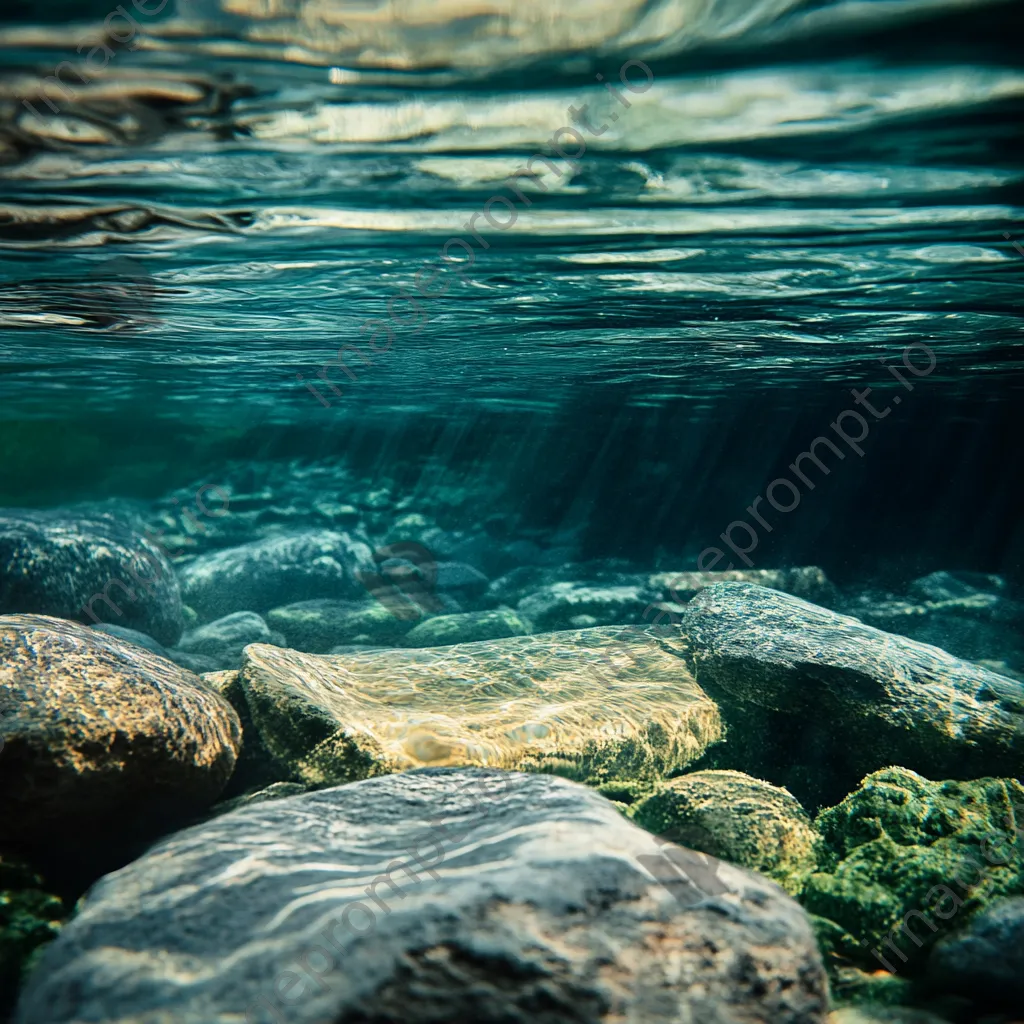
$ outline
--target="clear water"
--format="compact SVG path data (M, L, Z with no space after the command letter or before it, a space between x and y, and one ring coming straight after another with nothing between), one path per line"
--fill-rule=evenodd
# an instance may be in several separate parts
M175 511L205 484L235 496L270 488L280 524L314 522L313 504L384 488L389 496L367 521L380 544L398 516L423 511L463 537L486 526L495 545L521 539L576 563L611 558L633 571L816 565L848 592L901 591L912 579L937 570L983 571L1024 586L1020 429L1024 217L1020 126L1024 100L1020 4L979 0L893 0L889 2L534 0L472 4L180 0L128 30L116 20L106 68L85 85L65 66L71 95L40 84L103 22L107 2L3 6L0 28L0 506L112 509L188 533ZM822 434L842 445L843 458L805 487L790 464ZM252 538L195 533L182 556ZM765 527L749 509L781 477L782 491Z

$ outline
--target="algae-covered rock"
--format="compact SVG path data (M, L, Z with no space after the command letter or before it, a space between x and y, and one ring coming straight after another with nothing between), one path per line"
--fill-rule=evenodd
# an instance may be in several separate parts
M239 720L229 704L192 673L142 648L69 621L36 615L0 616L0 697L5 745L0 758L0 842L6 847L57 852L73 841L76 860L95 844L114 845L116 834L145 835L149 829L164 830L215 800L234 768L240 737Z
M361 602L321 599L293 603L270 610L266 618L270 627L281 632L292 648L312 653L327 653L337 646L356 643L383 644L397 644L415 623L412 619L398 617L381 602Z
M820 812L815 822L823 838L822 870L808 878L801 900L809 911L839 924L861 947L861 961L873 967L913 974L921 971L928 950L941 938L965 926L975 914L997 898L1024 893L1024 855L1017 834L1024 821L1024 787L1014 779L984 778L968 782L954 781L933 782L903 768L889 768L869 775L858 789L836 806Z
M737 771L709 770L684 775L658 785L655 791L637 804L632 816L644 828L672 841L760 872L777 881L790 894L799 894L807 877L816 869L817 834L805 810L788 791Z
M825 976L805 913L775 885L752 873L659 841L626 820L599 794L561 778L476 769L427 769L254 804L177 833L92 888L59 939L49 946L19 999L15 1024L327 1024L612 1024L825 1024L828 996ZM706 876L713 868L714 892L701 888Z
M702 688L719 703L729 731L730 766L788 787L808 807L837 801L870 772L897 763L934 778L974 778L986 775L1016 776L1024 769L1024 685L930 646L887 633L781 592L740 582L716 584L703 590L685 607L678 646Z
M681 660L662 649L656 638L640 628L629 627L510 638L447 647L317 656L259 645L247 647L239 681L254 726L265 748L280 762L282 776L320 785L424 766L477 765L547 771L598 784L614 780L653 781L666 772L687 766L722 736L717 708L692 680Z
M441 646L527 635L530 631L529 625L514 611L506 608L485 611L435 616L416 625L403 639L403 645L409 647L426 647Z
M60 899L44 891L43 880L21 863L0 855L0 1020L6 1019L6 1013L12 1006L19 981L39 947L55 938L59 932L61 920L67 914Z

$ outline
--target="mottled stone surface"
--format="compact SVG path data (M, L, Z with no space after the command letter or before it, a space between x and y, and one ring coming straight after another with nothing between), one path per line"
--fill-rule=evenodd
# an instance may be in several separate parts
M889 968L912 977L922 971L928 951L941 938L967 926L973 916L996 899L1024 892L1024 846L1017 837L1024 824L1024 786L1012 779L984 778L967 782L953 781L934 782L901 768L889 768L872 774L838 805L820 812L815 822L822 837L821 870L809 877L801 899L808 911L839 924L851 941L839 936L838 949L870 969Z
M243 808L164 840L131 865L99 882L30 978L15 1017L16 1024L203 1024L227 1020L257 1024L320 1024L331 1021L419 1024L605 1024L616 1020L636 1024L823 1024L827 1011L825 977L806 916L776 885L735 866L713 862L714 895L706 895L696 880L699 855L658 841L624 819L612 804L585 787L547 776L485 771L432 769L379 778ZM664 882L664 867L694 898L684 899Z
M363 540L341 532L325 530L307 530L275 536L203 555L181 569L182 588L186 603L197 611L202 621L209 621L236 611L251 610L261 614L289 602L319 598L349 599L365 597L366 591L355 576L358 571L374 572L371 548Z
M818 837L805 810L788 791L737 771L709 770L687 774L658 785L656 791L639 802L632 815L634 821L650 831L678 843L760 872L776 881L791 894L798 895L807 877L816 869L816 846Z
M66 620L30 615L0 616L0 699L6 744L0 757L0 844L21 845L44 844L56 850L73 838L76 848L103 841L107 829L145 833L147 828L165 830L175 818L191 813L214 801L232 772L239 746L240 728L236 714L225 700L193 674L150 652Z
M787 786L806 805L837 800L869 772L896 763L931 777L954 778L1018 774L1024 767L1024 685L957 658L937 648L883 632L800 599L748 583L720 583L703 590L687 605L677 645L701 686L718 701L730 730L729 750L734 759L729 765Z
M143 632L164 644L174 644L183 629L180 588L170 563L157 545L110 515L79 516L68 513L8 509L0 511L0 613L38 613L87 623L109 622Z
M974 918L964 931L940 941L932 951L928 967L929 980L938 990L955 992L972 997L981 1004L1019 1011L1024 1007L1024 895L995 902Z
M403 639L403 645L409 647L424 647L441 646L526 635L530 632L529 624L511 609L496 609L486 611L434 616L416 625Z
M292 648L312 653L327 653L336 646L357 643L396 644L416 623L416 619L396 617L385 605L375 601L343 601L328 599L320 599L293 603L273 609L267 615L268 625L282 633Z
M718 709L691 679L682 660L663 650L656 638L635 626L510 638L448 647L317 656L257 645L247 648L239 681L253 722L266 749L279 760L284 775L317 784L345 781L421 766L474 764L549 771L598 784L612 779L651 780L691 762L721 736Z

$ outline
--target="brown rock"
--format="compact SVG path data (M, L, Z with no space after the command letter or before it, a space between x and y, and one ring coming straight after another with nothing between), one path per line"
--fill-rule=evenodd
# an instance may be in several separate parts
M222 697L190 672L146 650L66 620L36 615L0 616L0 697L5 745L0 758L0 843L29 848L41 843L56 848L73 835L77 845L106 842L127 831L137 836L162 831L214 801L232 773L242 735L236 713Z

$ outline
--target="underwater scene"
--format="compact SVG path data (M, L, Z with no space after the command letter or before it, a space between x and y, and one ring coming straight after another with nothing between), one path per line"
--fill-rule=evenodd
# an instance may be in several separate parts
M1024 1024L1024 32L1024 4L1007 0L125 0L0 1L0 1024Z

